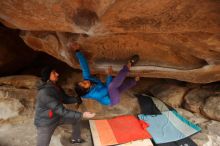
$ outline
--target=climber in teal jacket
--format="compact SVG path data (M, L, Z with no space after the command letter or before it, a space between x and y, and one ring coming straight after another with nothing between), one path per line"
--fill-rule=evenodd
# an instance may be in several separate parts
M101 80L93 76L91 76L90 70L87 61L84 56L80 51L77 51L76 54L76 56L79 61L80 65L82 69L82 73L85 83L91 84L90 88L88 93L82 96L82 98L91 98L96 100L100 102L101 104L106 105L110 105L111 103L108 91L108 87L112 80L112 76L110 75L107 76L106 83L102 83ZM89 81L91 82L86 82Z
M89 67L86 59L82 53L78 50L80 45L76 44L72 46L72 49L74 49L76 57L78 60L80 64L82 71L83 79L85 80L76 83L75 86L75 90L78 96L84 98L89 98L97 100L99 102L104 105L115 105L119 103L120 101L120 94L130 88L134 86L139 79L139 77L134 78L136 79L131 79L125 80L130 70L130 67L137 63L138 59L139 61L139 56L137 55L133 55L130 59L127 64L123 66L123 67L114 79L113 79L111 75L112 69L110 66L108 70L108 75L106 81L106 83L102 83L99 79L91 75Z

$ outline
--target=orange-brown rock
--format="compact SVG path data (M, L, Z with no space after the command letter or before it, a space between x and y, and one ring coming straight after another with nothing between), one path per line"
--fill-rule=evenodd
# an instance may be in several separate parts
M75 60L72 51L67 47L69 42L77 41L83 46L82 50L86 55L90 61L92 68L99 72L103 72L111 64L116 73L126 61L131 54L139 54L141 59L137 66L133 68L130 75L132 76L138 73L145 77L168 78L197 83L208 83L220 80L219 74L220 70L219 59L220 55L219 51L220 43L220 18L220 6L219 1L207 0L190 0L186 1L182 0L166 0L162 1L146 0L135 1L131 0L105 0L101 1L81 0L74 1L68 0L62 1L58 0L54 1L50 0L42 1L37 1L33 0L27 1L12 1L6 0L0 2L0 19L2 23L9 27L24 30L21 36L27 45L36 50L45 52L66 63L73 68L80 68Z

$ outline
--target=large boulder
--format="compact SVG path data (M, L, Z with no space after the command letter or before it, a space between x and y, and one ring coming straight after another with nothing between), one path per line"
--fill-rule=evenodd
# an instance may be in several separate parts
M185 108L193 112L200 113L201 109L205 103L205 99L211 95L214 94L208 90L204 89L196 88L197 89L193 89L188 92L187 93L185 97L184 98L184 108Z
M99 33L110 32L114 33L137 32L158 32L197 32L201 31L210 33L219 31L218 20L218 1L204 0L201 1L195 5L195 0L184 1L168 0L161 2L156 2L152 0L147 1L143 0L138 1L116 0L112 0L94 1L86 0L73 1L69 0L63 1L55 1L51 0L41 1L32 0L28 1L23 0L19 1L14 1L6 0L0 2L1 6L0 13L1 22L10 27L26 30L34 30L38 31L43 30L69 32L87 32L91 31L94 33Z
M36 98L35 99L37 92L37 86L39 83L40 82L38 77L34 76L26 75L19 75L17 76L13 76L1 77L0 80L0 100L4 101L10 101L14 103L16 102L20 103L25 107L23 111L24 112L26 113L26 117L28 112L29 115L31 115L34 109Z
M184 97L185 94L188 89L186 87L182 87L177 85L167 84L160 84L153 86L150 90L152 94L156 97L160 99L164 102L170 106L175 107L180 107L182 104Z
M23 111L21 112L24 112L28 114L30 117L33 113L32 112L34 111L36 98L37 90L35 89L18 89L13 87L1 86L0 87L0 100L7 101L14 100L14 99L20 103L25 107Z
M18 116L19 116L20 110L21 112L24 108L24 107L18 99L13 99L13 98L11 99L6 99L8 100L4 99L5 100L1 99L0 100L0 120L6 120L10 118L12 118Z
M16 1L5 0L0 2L1 7L0 12L0 21L5 25L9 27L24 30L21 36L27 45L35 50L45 52L66 63L73 68L79 68L78 64L74 58L73 51L67 47L70 42L76 41L82 45L82 50L88 58L91 65L96 72L102 72L111 64L116 74L122 66L132 54L139 54L141 59L137 66L132 69L130 75L133 76L139 74L145 77L168 78L197 83L207 83L220 80L220 76L217 75L220 70L219 63L219 45L220 47L219 38L219 21L220 11L219 2L211 0L202 0L195 4L197 0L167 0L160 2L142 0L138 1L126 0L105 0L99 1L81 0L75 1L69 0L63 1L55 0L38 1L34 0L24 1L26 0Z
M202 113L211 119L215 120L220 121L220 106L219 101L220 103L220 97L218 96L209 96L211 97L207 98L205 103L203 107L202 108Z

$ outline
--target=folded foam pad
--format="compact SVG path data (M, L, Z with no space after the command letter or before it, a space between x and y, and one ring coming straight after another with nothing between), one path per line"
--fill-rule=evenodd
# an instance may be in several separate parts
M116 145L119 146L153 146L153 145L150 139L145 139L143 140L138 140L130 142L124 144Z
M127 143L132 141L144 139L149 139L148 143L152 143L150 141L151 136L147 130L146 132L146 127L149 125L144 122L139 120L136 117L132 116L120 116L115 118L106 120L89 120L91 130L94 144L95 146L112 145Z
M188 137L177 141L165 143L159 144L154 144L154 146L196 146L198 145L194 142Z
M141 113L144 114L150 115L155 114L155 115L157 114L161 114L161 112L172 110L174 110L173 108L167 105L161 101L157 98L148 95L143 93L144 94L135 94L135 95L138 99L139 104L141 109Z
M141 110L141 114L154 115L161 114L161 112L169 111L170 110L174 110L173 108L167 105L157 98L155 97L153 97L153 95L146 92L146 93L139 94L135 94L135 95L138 99L140 106ZM186 137L186 138L179 140L171 142L156 144L154 143L155 146L185 146L183 145L190 146L196 146L198 145L189 138L191 137Z
M139 117L139 119L143 120L150 125L146 130L148 130L152 136L156 144L171 142L180 140L192 135L202 130L201 129L199 126L198 126L192 123L180 115L175 111L165 111L167 112L162 112L162 114L160 115L145 115L141 114L137 117Z
M139 94L141 95L134 95L138 97L138 101L140 106L141 112L142 114L146 114L150 115L155 114L161 114L161 111L159 110L154 102L151 97L146 96L143 94Z

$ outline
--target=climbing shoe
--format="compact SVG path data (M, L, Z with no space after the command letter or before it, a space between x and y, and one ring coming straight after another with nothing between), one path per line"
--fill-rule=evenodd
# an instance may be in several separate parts
M139 60L139 55L133 55L129 60L129 61L131 64L131 66L134 66Z
M72 139L69 141L73 144L78 143L84 143L86 141L80 138L78 139L74 140L76 139Z

